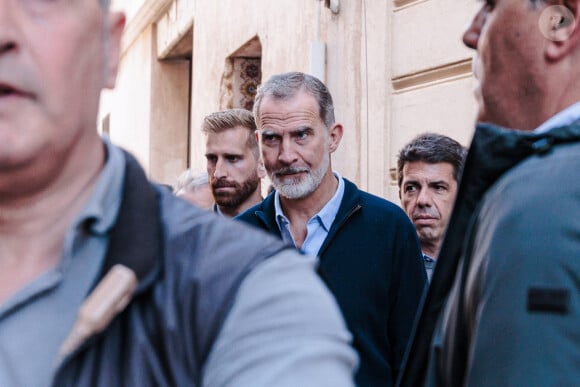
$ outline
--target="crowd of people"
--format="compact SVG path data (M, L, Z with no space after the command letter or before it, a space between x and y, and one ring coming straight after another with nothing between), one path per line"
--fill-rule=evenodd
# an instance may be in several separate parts
M98 134L95 125L101 89L114 87L125 15L110 10L108 0L48 1L0 1L0 386L435 386L467 386L578 385L580 381L580 221L575 213L580 207L580 180L573 177L580 168L580 28L580 0L565 0L556 5L540 0L496 0L483 3L462 38L466 46L476 50L473 64L478 112L475 134L468 149L450 137L427 130L407 143L397 155L397 172L400 206L364 191L332 168L332 154L339 148L345 127L335 119L332 95L321 80L299 71L273 75L259 87L253 110L234 109L208 114L201 129L206 139L206 172L184 171L173 192L148 180L133 156ZM273 185L264 198L261 183L266 175ZM543 29L542 20L558 20Z

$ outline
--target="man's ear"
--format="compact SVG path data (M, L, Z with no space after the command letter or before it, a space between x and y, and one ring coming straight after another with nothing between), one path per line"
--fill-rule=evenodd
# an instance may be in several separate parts
M264 178L267 174L264 163L261 158L258 162L257 172L260 179Z
M548 40L545 51L546 59L551 62L556 62L562 59L577 48L580 43L580 28L578 28L580 21L580 0L562 0L561 4L547 6L541 14L539 22L541 31Z
M343 128L341 124L339 123L335 123L328 129L329 133L329 149L330 153L333 153L338 147L342 138L343 134Z
M105 87L110 88L114 88L118 71L121 51L121 40L126 21L125 13L119 12L109 12L106 16L106 34L105 61Z

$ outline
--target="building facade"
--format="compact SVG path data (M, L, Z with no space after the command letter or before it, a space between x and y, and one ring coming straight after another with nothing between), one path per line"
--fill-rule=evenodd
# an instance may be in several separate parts
M122 59L116 90L103 94L99 126L118 144L133 152L143 164L151 178L170 185L185 168L204 169L204 140L200 127L204 116L215 111L233 107L251 108L257 85L273 74L289 71L303 71L317 76L326 83L334 97L336 117L344 126L344 138L333 158L333 167L368 191L398 202L394 173L397 151L417 133L433 131L449 135L467 146L473 132L475 105L472 91L471 52L461 44L461 34L479 3L450 0L113 0L112 7L126 11L128 20L123 41Z

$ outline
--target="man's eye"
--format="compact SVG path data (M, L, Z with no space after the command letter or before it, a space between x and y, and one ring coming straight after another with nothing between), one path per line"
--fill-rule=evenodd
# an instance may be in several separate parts
M482 2L484 2L486 7L490 10L494 8L496 0L482 0Z
M404 190L404 192L412 192L416 191L416 187L414 186L406 186Z
M445 185L434 185L433 187L435 191L440 192L448 191L447 190L447 186Z
M229 162L236 162L240 160L240 157L238 156L228 156L227 159Z
M279 136L270 134L263 134L262 137L262 142L267 145L274 145L278 143L279 143Z

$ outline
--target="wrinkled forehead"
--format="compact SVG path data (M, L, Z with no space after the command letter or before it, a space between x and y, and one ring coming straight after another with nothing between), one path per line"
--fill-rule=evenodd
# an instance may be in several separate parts
M319 113L319 108L317 102L314 97L306 93L300 93L290 98L279 99L274 97L269 96L263 99L258 119L257 124L259 130L293 129L304 126L317 126L322 123Z
M276 135L280 136L293 135L304 132L316 132L325 130L325 127L319 117L313 114L306 112L294 112L296 113L286 115L282 118L276 117L264 117L264 119L260 125L258 131L262 135Z

